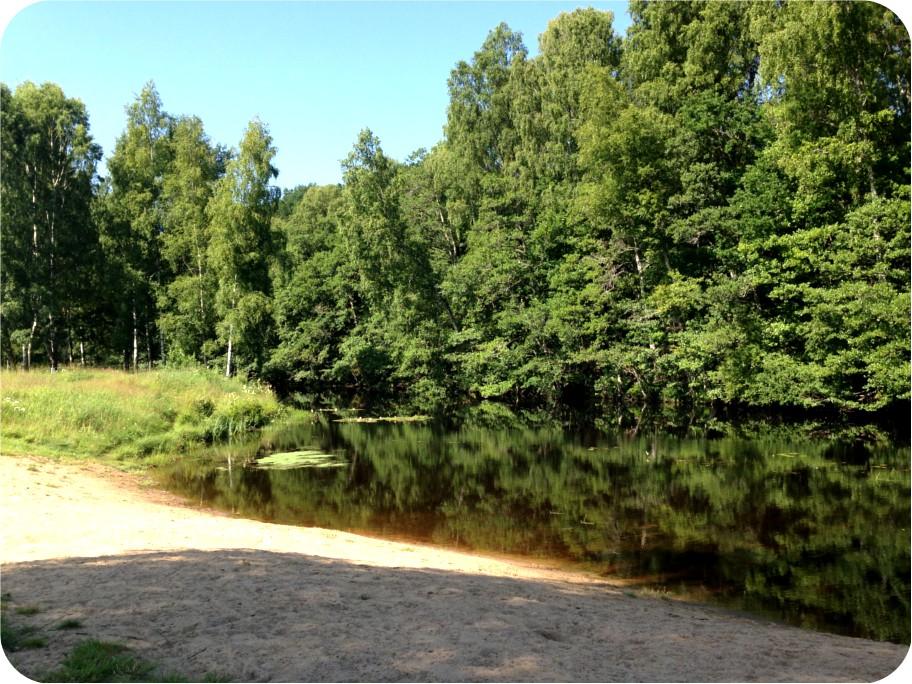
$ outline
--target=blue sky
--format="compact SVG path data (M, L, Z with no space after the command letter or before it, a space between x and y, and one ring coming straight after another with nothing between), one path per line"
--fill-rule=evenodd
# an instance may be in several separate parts
M55 82L87 105L94 137L108 154L125 126L124 108L148 80L154 81L168 113L199 115L213 141L236 147L248 121L256 115L269 125L277 150L278 184L288 188L305 182L330 183L341 180L339 161L347 155L361 128L369 127L379 136L386 153L400 160L419 147L430 147L441 139L447 104L447 76L457 61L470 58L490 30L502 20L521 33L532 55L537 51L537 37L556 14L582 5L614 10L616 31L623 34L629 22L624 2L41 2L25 7L8 22L0 44L0 79L13 87L24 81Z

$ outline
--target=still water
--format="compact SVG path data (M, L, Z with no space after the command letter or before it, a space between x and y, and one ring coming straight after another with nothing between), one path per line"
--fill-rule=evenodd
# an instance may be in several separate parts
M698 440L658 435L636 438L573 434L557 428L466 425L454 430L425 424L344 423L331 414L315 414L313 418L265 432L258 440L189 456L159 472L164 486L206 504L247 517L281 523L319 526L474 550L525 555L573 564L660 593L679 593L759 613L804 626L857 636L908 643L910 635L910 481L908 448L778 438ZM257 458L305 449L298 467L258 467Z

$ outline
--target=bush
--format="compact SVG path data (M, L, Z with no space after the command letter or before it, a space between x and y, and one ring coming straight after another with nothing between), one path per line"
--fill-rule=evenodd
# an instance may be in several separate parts
M276 417L279 412L279 406L276 401L269 402L263 401L261 397L257 397L229 395L225 400L219 403L211 417L208 424L208 436L211 441L226 441L245 433L263 427Z

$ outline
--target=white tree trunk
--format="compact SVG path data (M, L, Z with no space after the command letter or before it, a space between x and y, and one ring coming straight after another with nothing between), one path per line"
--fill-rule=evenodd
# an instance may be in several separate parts
M57 368L57 363L55 343L54 319L52 314L48 312L48 344L49 358L48 360L51 371L55 371Z
M138 368L138 338L137 315L134 307L132 314L133 318L133 345L132 366L134 373Z
M197 272L199 292L199 299L201 322L205 320L204 292L203 281L203 268L201 252L198 247L196 251L197 263Z
M233 331L233 323L229 328L228 346L227 351L226 374L225 372L226 377L231 377L232 369L232 353Z
M642 262L637 244L634 241L634 258L639 281L640 297L641 299L645 298L645 294L644 271L645 267Z
M31 365L31 353L33 340L35 333L37 325L37 315L33 319L33 324L32 324L27 344L27 358L26 369L30 371Z
M148 323L146 323L145 328L145 335L146 339L147 353L148 369L151 370L152 368L152 357L151 342Z

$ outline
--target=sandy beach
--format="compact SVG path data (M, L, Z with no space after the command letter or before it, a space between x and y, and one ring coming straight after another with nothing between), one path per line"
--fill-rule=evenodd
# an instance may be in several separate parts
M434 547L375 539L330 530L284 526L235 518L200 508L156 488L142 478L94 464L60 464L33 458L0 457L2 556L2 589L18 604L39 606L34 624L53 624L69 617L82 621L81 629L55 633L48 647L6 654L15 668L32 679L56 666L77 642L90 637L123 643L143 657L192 680L215 674L236 681L874 681L892 673L906 657L908 647L804 630L717 608L631 593L598 578L521 561L460 553Z

